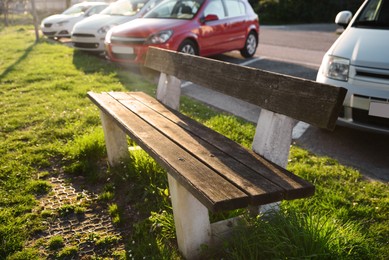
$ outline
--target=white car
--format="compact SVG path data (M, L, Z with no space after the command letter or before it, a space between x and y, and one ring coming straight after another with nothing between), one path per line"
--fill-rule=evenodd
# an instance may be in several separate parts
M99 14L79 22L75 25L71 34L71 37L74 48L85 51L98 52L104 52L104 41L107 31L114 26L127 22L144 15L149 10L155 6L160 0L119 0L113 3Z
M345 30L325 55L317 76L317 81L349 89L344 103L344 109L339 118L339 122L352 126L367 130L371 130L385 133L389 133L389 0L366 0L359 9L353 18L351 12L347 11L340 12L334 22L347 28Z
M83 3L76 4L72 6L66 10L61 14L56 14L48 17L42 20L41 25L41 30L44 35L50 38L70 37L74 25L78 22L82 20L95 14L100 13L104 9L108 7L108 4L104 2L81 2Z

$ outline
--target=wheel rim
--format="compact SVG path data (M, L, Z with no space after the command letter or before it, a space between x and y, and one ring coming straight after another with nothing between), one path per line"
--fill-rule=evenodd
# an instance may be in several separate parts
M184 45L181 49L181 52L193 55L195 55L195 50L193 46L189 44Z
M252 34L250 34L247 39L246 46L247 51L250 55L254 54L254 53L256 49L256 37Z

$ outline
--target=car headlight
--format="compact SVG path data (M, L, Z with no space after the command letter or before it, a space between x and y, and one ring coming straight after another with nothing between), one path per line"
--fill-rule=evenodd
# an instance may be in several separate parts
M342 81L347 81L349 76L349 74L350 60L347 59L334 56L328 56L326 62L325 61L325 66L323 70L323 73L326 77Z
M105 41L104 39L105 44L110 44L111 42L112 29L108 30L108 31L105 36Z
M69 21L67 20L63 21L57 23L58 26L62 26L67 23L69 23Z
M113 25L106 25L98 29L97 32L100 34L106 34L109 30L115 26L117 25L115 24L111 24Z
M149 37L147 41L147 43L152 44L161 44L166 42L170 39L173 34L173 31L171 30L165 30L167 31L162 31L154 34Z

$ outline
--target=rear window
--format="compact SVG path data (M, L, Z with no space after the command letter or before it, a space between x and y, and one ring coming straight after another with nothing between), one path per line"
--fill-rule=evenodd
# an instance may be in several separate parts
M229 18L230 17L234 17L241 16L245 15L245 7L243 3L241 1L237 0L225 0L225 2Z
M354 22L353 27L371 28L382 29L389 29L389 0L370 0L365 6L362 11Z
M209 3L206 7L204 11L204 16L211 14L217 15L219 19L224 19L226 15L225 14L224 7L222 1L223 0L211 0L213 1L209 1Z

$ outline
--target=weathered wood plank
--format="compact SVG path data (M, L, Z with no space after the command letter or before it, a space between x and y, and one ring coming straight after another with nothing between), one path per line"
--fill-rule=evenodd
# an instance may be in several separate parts
M123 93L113 92L109 94L116 99L119 99L123 105L136 114L159 131L186 150L192 155L213 169L226 179L242 190L250 195L250 200L252 204L260 205L282 200L285 196L286 191L278 185L273 183L240 162L233 157L233 154L228 154L220 150L212 144L205 141L199 136L186 130L170 120L144 104L140 101L136 99L138 93ZM205 135L218 134L210 129L206 129L210 132ZM190 129L191 121L179 122L188 124ZM235 146L239 146L235 142ZM162 105L164 111L165 109Z
M188 132L189 136L205 147L205 151L201 151L193 149L193 154L198 157L202 152L204 157L207 157L209 153L213 153L215 156L214 160L222 160L223 163L230 163L230 170L236 171L253 184L261 186L264 177L284 190L284 195L283 199L293 199L307 197L313 195L315 189L313 185L288 171L272 163L250 150L246 149L224 136L195 121L194 120L166 107L151 97L141 92L136 93L132 92L130 95L145 104ZM242 174L242 170L247 168L237 168L236 162L239 162L254 171L259 178L255 179L251 172L249 175ZM126 93L109 93L119 100L125 100L129 98ZM210 150L209 145L214 146L218 151L206 152ZM255 205L264 204L254 199L251 204ZM233 158L235 160L227 160L223 153ZM191 150L196 144L190 143ZM157 126L163 130L164 126ZM173 135L175 130L169 132ZM244 187L248 184L246 184L240 187ZM206 141L208 145L204 144Z
M294 118L322 128L334 129L347 89L326 85L312 81L275 73L253 68L244 67L237 65L219 61L156 48L149 48L145 62L145 66L167 74L175 76L182 80L186 80L237 98L259 106L268 110Z
M88 96L105 114L114 118L122 129L140 146L152 157L160 164L179 182L186 188L211 211L219 211L246 207L249 203L249 196L223 178L214 171L196 159L194 157L144 121L107 94L99 94L88 92Z

